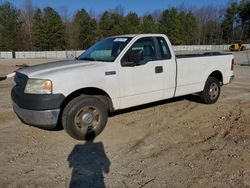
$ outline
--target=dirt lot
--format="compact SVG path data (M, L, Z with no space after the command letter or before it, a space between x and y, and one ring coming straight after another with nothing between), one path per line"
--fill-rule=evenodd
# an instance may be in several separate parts
M78 142L70 138L64 131L50 132L27 126L21 123L14 114L11 107L10 92L13 82L9 80L0 82L0 187L69 187L165 187L250 187L250 66L236 66L235 70L236 80L230 85L223 87L220 100L214 105L202 105L191 97L180 98L120 112L111 117L105 130L93 143ZM0 60L0 76L16 69L15 64L26 63L43 63L51 60Z

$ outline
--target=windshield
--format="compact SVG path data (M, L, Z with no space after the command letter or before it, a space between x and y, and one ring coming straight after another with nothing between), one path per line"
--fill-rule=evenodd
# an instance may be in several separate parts
M133 38L129 37L114 37L110 38L104 39L95 44L87 50L81 55L76 59L78 60L99 61L112 62L115 60L120 53L130 41Z

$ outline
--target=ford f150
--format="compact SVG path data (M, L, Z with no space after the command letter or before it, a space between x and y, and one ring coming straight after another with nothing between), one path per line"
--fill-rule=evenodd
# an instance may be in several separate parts
M37 65L17 70L14 80L16 84L12 90L13 108L18 117L26 124L48 129L55 128L58 124L62 124L65 131L72 137L79 140L83 140L88 139L88 136L97 136L102 132L107 122L109 112L180 96L191 94L199 94L204 103L209 104L215 103L219 99L221 86L230 83L234 76L233 71L234 62L232 54L212 53L185 55L176 56L169 40L165 35L159 34L140 34L136 35L128 35L116 36L103 39L95 44L74 60L68 60Z

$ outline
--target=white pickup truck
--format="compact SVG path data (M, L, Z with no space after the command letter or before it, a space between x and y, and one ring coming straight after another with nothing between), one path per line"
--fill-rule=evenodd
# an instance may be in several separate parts
M107 122L109 112L180 96L191 94L199 94L204 103L211 104L215 103L218 99L220 94L220 87L231 82L234 77L233 72L234 62L232 54L211 53L190 55L175 56L169 40L165 35L159 34L140 34L136 35L126 35L110 37L100 41L87 50L75 60L68 60L38 65L25 68L16 71L15 80L16 84L12 90L13 108L19 118L26 124L48 129L54 128L61 123L65 131L72 137L79 140L84 140L97 135L102 132Z

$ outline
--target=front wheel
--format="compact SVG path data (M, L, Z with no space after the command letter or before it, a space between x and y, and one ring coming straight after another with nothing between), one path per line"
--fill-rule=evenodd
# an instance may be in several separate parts
M220 90L221 88L220 83L217 79L213 77L209 77L206 82L204 89L201 93L200 96L204 103L207 104L212 104L216 103L220 95Z
M65 108L62 115L62 124L64 128L64 129L69 135L75 139L80 140L85 140L92 139L101 133L105 127L107 122L108 116L108 112L106 106L98 99L94 97L82 95L72 100Z

